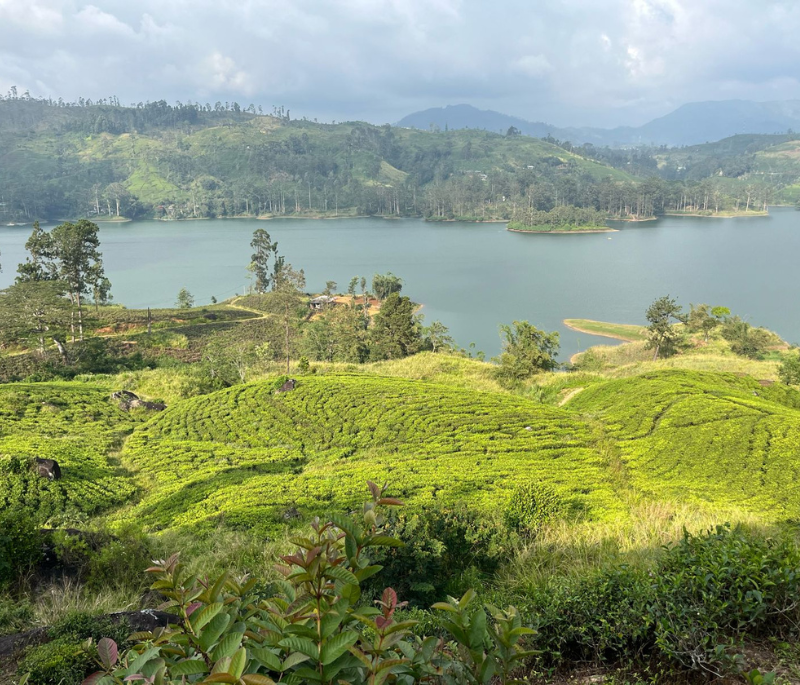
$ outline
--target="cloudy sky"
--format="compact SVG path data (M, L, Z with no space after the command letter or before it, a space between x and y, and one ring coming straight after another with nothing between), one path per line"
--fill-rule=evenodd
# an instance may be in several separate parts
M393 122L413 111L433 106L467 103L557 125L597 125L640 124L687 101L730 99L800 99L800 0L91 0L0 0L0 92L14 85L37 96L101 98L116 94L124 103L158 99L210 102L236 100L243 104L284 105L295 115L325 120L364 119L378 123Z

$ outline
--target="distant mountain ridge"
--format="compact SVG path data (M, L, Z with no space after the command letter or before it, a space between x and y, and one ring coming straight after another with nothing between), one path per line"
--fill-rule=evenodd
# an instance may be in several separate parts
M741 100L729 100L688 103L668 114L638 127L620 127L609 129L586 127L558 127L542 122L535 122L489 110L481 110L466 104L434 108L410 114L399 121L397 126L427 130L432 126L442 129L473 128L505 133L512 125L525 135L542 138L548 135L577 144L589 143L601 146L656 145L681 146L713 142L738 134L765 134L784 133L789 129L800 130L800 100L757 102Z

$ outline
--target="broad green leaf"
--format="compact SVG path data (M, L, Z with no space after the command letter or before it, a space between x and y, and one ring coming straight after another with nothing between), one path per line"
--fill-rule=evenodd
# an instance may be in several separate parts
M170 675L175 676L194 675L207 673L209 669L203 659L190 659L188 660L180 661L170 667Z
M212 660L217 661L226 657L231 657L238 649L241 644L243 633L230 633L223 638L214 649L211 656Z
M248 674L243 676L242 677L242 681L247 685L275 685L275 682L271 679L263 675L259 674Z
M232 657L228 672L233 675L238 679L241 677L247 664L247 651L244 647L240 647Z
M318 659L319 655L319 650L317 644L308 638L296 636L289 636L280 641L280 646L284 647L296 652L299 652L313 659Z
M223 609L223 604L218 602L213 604L209 604L199 611L195 612L189 619L191 625L195 632L199 632L205 626Z
M357 585L359 582L357 577L350 571L340 566L326 568L325 575L327 576L343 582L347 584Z
M379 535L373 537L366 543L366 547L372 546L395 547L397 548L405 546L405 543L391 536Z
M283 662L280 669L281 672L285 672L295 666L308 660L310 657L300 652L295 652L289 655Z
M252 656L269 669L277 672L281 671L281 663L279 657L266 648L251 648L250 651Z
M329 639L323 646L320 657L320 661L324 665L330 664L347 651L349 647L353 645L358 641L359 635L353 631L347 631L338 634Z
M225 613L219 613L212 619L206 627L202 630L199 641L199 646L204 652L208 653L223 633L227 628L230 621L230 616Z

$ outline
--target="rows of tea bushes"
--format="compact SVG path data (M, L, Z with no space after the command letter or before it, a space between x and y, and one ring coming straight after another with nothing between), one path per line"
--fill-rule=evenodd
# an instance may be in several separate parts
M93 514L127 501L135 490L129 476L111 463L108 456L137 423L145 418L141 413L124 413L108 397L105 391L93 386L74 383L0 384L0 510L24 507L41 521L70 512ZM62 470L63 479L51 481L38 475L31 466L35 457L57 460Z
M231 525L271 527L293 517L353 505L352 495L366 478L387 481L409 505L460 502L478 511L496 511L504 507L516 486L533 481L549 484L564 502L563 511L592 518L615 517L623 511L600 454L594 449L591 427L569 412L507 395L474 392L394 378L336 375L302 378L293 392L276 394L269 382L244 385L181 402L137 429L126 444L122 459L139 477L144 493L136 508L119 513L122 518L132 516L152 527L182 526L222 518Z
M727 374L681 371L662 371L631 378L615 380L587 388L569 404L571 409L597 417L605 424L607 433L614 438L633 487L657 499L690 500L712 504L717 507L737 507L758 513L770 520L783 520L795 516L800 500L800 467L797 456L800 452L800 393L782 385L763 386L754 379Z

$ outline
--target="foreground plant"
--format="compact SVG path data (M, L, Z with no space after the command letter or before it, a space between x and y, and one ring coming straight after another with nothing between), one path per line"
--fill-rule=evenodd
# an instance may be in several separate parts
M211 582L188 574L176 554L147 570L156 579L152 586L166 597L164 608L176 614L174 625L130 637L138 644L121 656L115 641L105 638L97 644L99 670L84 681L84 685L222 683L237 685L364 683L379 685L386 683L488 683L494 678L512 684L511 674L533 653L522 650L519 640L534 631L524 627L517 611L512 607L504 611L489 607L494 619L491 625L484 608L476 603L472 590L459 601L451 598L435 607L447 615L441 626L455 638L451 643L435 637L420 637L410 634L417 622L397 620L396 611L403 606L392 588L385 589L374 607L362 601L361 584L383 568L370 562L368 548L403 546L402 542L386 534L385 508L399 506L401 502L386 495L386 490L369 481L370 497L359 520L336 514L326 522L314 519L309 535L292 540L298 550L281 558L277 568L283 576L270 596L263 597L255 578L233 579L226 573Z

